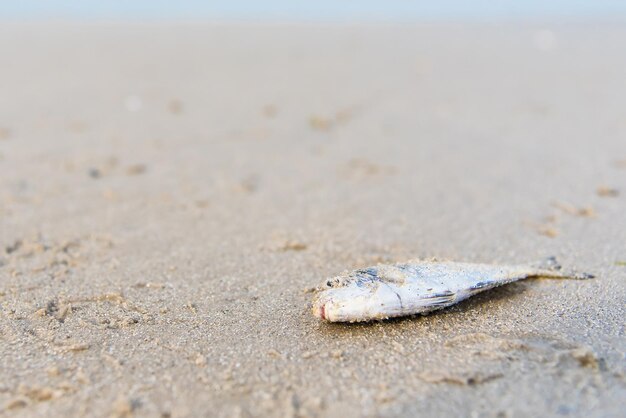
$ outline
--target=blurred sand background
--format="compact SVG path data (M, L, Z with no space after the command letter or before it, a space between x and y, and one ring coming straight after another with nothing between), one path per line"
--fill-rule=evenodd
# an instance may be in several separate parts
M624 318L626 295L626 26L615 24L524 25L432 24L413 25L95 24L38 24L0 25L0 414L13 417L120 416L154 417L219 416L442 416L623 416L626 403ZM593 281L528 280L487 292L443 312L423 317L360 325L328 325L310 314L308 289L343 270L418 257L505 263L528 262L548 256L598 275Z

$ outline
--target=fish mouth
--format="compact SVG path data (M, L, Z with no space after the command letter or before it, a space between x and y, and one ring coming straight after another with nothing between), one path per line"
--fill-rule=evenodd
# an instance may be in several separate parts
M326 302L322 301L318 299L313 304L313 313L314 315L322 320L328 320L326 309Z
M320 319L324 320L328 319L326 317L325 306L326 305L322 304L319 309L319 315Z

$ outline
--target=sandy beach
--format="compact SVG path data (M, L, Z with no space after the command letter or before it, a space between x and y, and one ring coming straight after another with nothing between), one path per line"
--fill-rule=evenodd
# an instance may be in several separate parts
M623 416L626 405L626 81L626 26L617 24L415 24L411 25L233 24L1 24L0 33L0 417L184 417L432 417ZM593 281L533 279L497 288L433 315L366 324L326 324L311 315L311 289L345 270L420 257L507 264L528 262L555 255L562 264L595 273Z

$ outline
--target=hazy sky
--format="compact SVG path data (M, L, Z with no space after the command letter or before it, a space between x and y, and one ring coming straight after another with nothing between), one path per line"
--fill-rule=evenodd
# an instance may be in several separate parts
M481 20L502 18L514 19L569 18L574 19L597 18L617 18L626 17L626 0L337 0L225 0L221 1L201 0L0 0L0 19L120 19L124 20L151 19L200 19L317 20L417 20L462 19Z

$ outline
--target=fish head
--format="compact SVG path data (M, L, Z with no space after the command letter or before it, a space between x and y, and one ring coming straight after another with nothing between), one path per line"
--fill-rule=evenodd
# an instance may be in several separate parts
M383 319L387 317L388 307L396 309L397 299L394 293L389 291L388 286L382 285L380 281L369 277L364 280L352 277L339 277L328 281L324 287L319 291L313 301L313 314L319 318L331 322L356 322L374 319Z
M359 288L356 286L348 286L344 287L326 289L319 292L313 302L313 314L323 320L334 322L352 322L358 320L360 314L363 310L363 306L371 296L371 292L367 289Z

